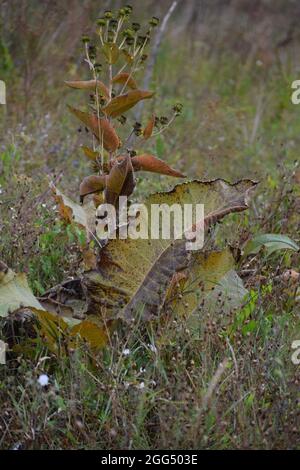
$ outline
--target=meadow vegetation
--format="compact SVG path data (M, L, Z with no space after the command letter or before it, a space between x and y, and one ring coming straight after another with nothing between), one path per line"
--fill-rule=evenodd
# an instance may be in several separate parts
M292 341L300 339L299 253L284 248L270 253L264 246L259 252L246 256L243 252L246 242L261 234L285 234L299 244L300 182L299 155L300 134L299 107L291 103L291 83L299 77L300 30L293 20L299 7L292 1L220 2L190 2L189 8L179 3L168 24L153 71L150 89L156 91L153 99L145 104L144 113L165 114L177 101L183 104L182 112L170 129L150 142L148 150L193 179L207 180L221 178L232 182L244 178L260 180L247 212L231 215L222 221L222 236L216 232L216 244L221 248L230 245L234 254L237 272L248 292L241 307L226 309L222 295L211 305L203 301L192 316L167 317L162 321L121 325L112 335L109 347L96 353L83 343L64 354L57 355L47 349L41 337L36 336L34 352L27 353L21 348L9 353L6 367L0 364L0 447L30 449L197 449L300 448L300 367L291 361ZM24 1L20 10L16 8L14 0L0 5L0 78L7 83L7 106L0 109L0 260L16 272L25 272L35 296L40 296L67 278L83 273L84 231L61 220L48 183L54 180L73 199L79 201L79 184L91 172L79 146L87 144L90 134L81 126L67 110L67 104L78 107L83 96L64 86L64 80L80 79L85 72L81 39L99 13L94 2L71 1L49 2ZM156 191L172 188L172 177L140 172L133 197L138 200ZM145 1L146 9L133 0L135 14L140 22L155 16L163 16L170 2ZM48 374L49 384L43 388L37 381L40 374ZM5 339L10 326L4 318L0 335ZM25 322L18 326L17 336L28 334ZM120 2L106 2L108 8L121 7ZM137 78L143 82L142 70Z

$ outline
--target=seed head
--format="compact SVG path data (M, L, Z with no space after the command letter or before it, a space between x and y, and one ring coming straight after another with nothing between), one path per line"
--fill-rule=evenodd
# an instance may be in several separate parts
M159 18L153 16L149 22L150 26L154 27L158 26L159 22Z
M104 14L104 17L107 19L109 19L113 18L113 15L111 10L106 10Z
M140 30L141 26L139 23L135 22L134 23L133 21L132 26L133 31L137 32L138 31Z
M106 25L106 21L105 18L99 18L96 20L96 24L101 27Z
M84 44L87 43L91 42L90 41L90 39L87 35L83 35L81 39Z

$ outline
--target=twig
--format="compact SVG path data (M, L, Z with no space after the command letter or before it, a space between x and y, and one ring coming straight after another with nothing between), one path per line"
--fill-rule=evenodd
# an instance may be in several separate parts
M144 78L143 87L144 91L148 89L152 76L154 67L158 54L159 49L162 39L164 33L168 22L177 5L180 0L174 0L168 10L164 17L160 27L159 28L155 37L151 55L150 55L145 74ZM136 121L139 122L142 114L144 103L142 100L137 107L136 117Z

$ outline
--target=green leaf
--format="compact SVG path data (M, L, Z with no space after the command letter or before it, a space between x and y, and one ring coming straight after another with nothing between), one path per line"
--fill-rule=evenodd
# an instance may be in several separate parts
M299 251L300 247L291 239L288 236L279 234L264 234L254 237L252 240L248 241L244 249L244 257L250 254L254 254L258 253L263 246L267 249L267 254L269 255L275 251L283 249L290 249L294 251Z

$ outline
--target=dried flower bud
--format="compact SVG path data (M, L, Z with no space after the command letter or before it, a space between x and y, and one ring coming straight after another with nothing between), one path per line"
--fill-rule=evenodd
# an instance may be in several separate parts
M173 108L173 110L176 116L181 114L183 106L181 103L176 103Z
M95 63L94 66L95 72L100 73L102 69L102 64L98 63Z
M137 45L140 46L144 45L144 43L145 43L147 39L146 36L138 36L137 41Z
M101 27L106 25L107 21L103 18L99 18L96 20L96 24Z
M118 21L114 19L112 19L111 21L110 19L109 26L112 30L115 30L116 29L118 25Z
M127 46L128 44L129 46L134 44L134 39L130 37L127 37L125 43L126 41Z
M139 122L135 122L133 128L136 129L141 129L142 127L141 123Z
M83 35L81 39L84 44L87 43L91 42L90 41L90 39L87 35Z
M135 22L134 23L133 21L132 26L133 31L137 32L138 31L140 30L141 26L139 23Z
M133 9L131 5L127 5L124 7L125 13L125 14L129 15L132 11Z
M106 12L105 10L104 16L106 19L110 19L114 16L113 15L111 10L107 10Z
M125 124L127 120L126 116L122 115L120 117L119 115L118 121L123 125Z
M88 51L90 59L93 60L96 58L96 47L94 45L90 45L88 48Z
M123 31L123 36L127 38L134 38L135 35L133 30L129 29L127 29Z
M160 123L163 125L167 125L169 121L169 120L166 116L162 116L161 118L160 116Z
M159 18L155 17L152 17L150 21L149 20L149 24L153 27L156 27L159 23Z
M137 152L135 150L131 149L126 149L130 156L131 157L133 157L137 155Z
M121 8L118 13L119 18L120 17L124 17L126 14L125 8Z

